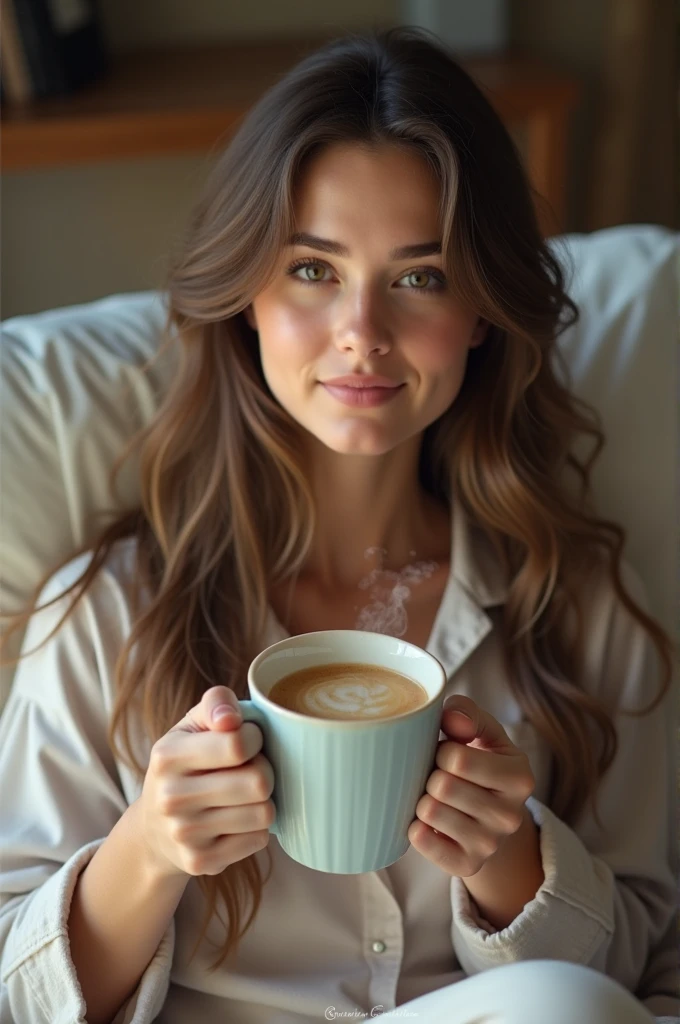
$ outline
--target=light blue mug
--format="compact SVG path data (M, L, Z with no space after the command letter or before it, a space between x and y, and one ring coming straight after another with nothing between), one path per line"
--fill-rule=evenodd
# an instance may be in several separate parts
M272 797L278 814L271 829L288 856L310 868L330 873L351 874L378 870L398 860L408 849L407 831L434 764L446 681L445 671L437 659L418 647L388 635L350 630L329 630L290 637L269 647L255 658L247 673L251 699L240 701L244 720L255 722L263 732L263 753L272 765L275 779ZM270 690L281 678L302 669L342 662L367 663L396 671L420 684L428 694L425 703L404 714L377 720L331 720L304 715L279 706L267 698Z

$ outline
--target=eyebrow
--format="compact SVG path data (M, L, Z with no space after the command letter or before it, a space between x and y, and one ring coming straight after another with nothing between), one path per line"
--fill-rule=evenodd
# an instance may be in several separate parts
M341 243L303 232L297 232L290 236L287 244L290 246L299 245L307 246L330 254L342 257L347 257L351 254L349 248ZM417 258L433 255L442 254L441 242L435 241L402 246L393 248L389 254L389 261L395 261Z

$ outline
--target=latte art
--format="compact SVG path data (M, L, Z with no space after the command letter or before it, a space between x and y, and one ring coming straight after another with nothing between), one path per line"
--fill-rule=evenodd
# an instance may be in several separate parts
M299 694L299 703L305 713L325 717L338 715L343 716L375 717L386 713L390 713L394 705L394 691L384 684L377 681L365 681L359 676L349 677L335 683L324 681L316 683Z
M375 720L403 714L416 708L427 702L429 696L421 685L395 671L378 666L354 663L345 663L308 668L292 673L275 684L269 694L270 699L281 706L304 715L326 719L354 719Z

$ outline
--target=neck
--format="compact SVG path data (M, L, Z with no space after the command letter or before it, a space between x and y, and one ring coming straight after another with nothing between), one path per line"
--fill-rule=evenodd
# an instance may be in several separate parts
M415 438L383 456L351 456L335 453L315 442L310 455L311 479L317 514L314 541L303 573L314 578L323 589L355 588L373 569L398 570L414 562L447 559L449 552L449 514L447 509L423 490L418 479L419 438Z

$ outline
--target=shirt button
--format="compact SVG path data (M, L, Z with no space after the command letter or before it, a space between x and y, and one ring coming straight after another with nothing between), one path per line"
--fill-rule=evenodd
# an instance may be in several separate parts
M373 942L371 947L373 952L378 953L378 954L383 953L386 949L386 945L383 941L377 940Z

